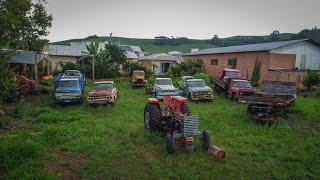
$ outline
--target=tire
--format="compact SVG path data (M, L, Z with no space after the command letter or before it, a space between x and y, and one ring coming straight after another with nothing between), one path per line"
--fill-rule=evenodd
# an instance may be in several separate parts
M146 128L151 130L152 131L160 131L162 129L161 126L161 110L159 104L154 104L148 103L145 108L144 113L144 123Z
M211 136L209 132L205 131L203 131L201 141L201 146L204 151L207 151L210 144Z
M191 110L189 105L187 104L189 103L183 102L181 105L181 112L184 114L191 115Z
M187 152L188 153L192 153L194 150L194 144L187 144L186 143L185 148Z
M174 154L174 135L170 133L168 133L166 139L166 147L168 154Z

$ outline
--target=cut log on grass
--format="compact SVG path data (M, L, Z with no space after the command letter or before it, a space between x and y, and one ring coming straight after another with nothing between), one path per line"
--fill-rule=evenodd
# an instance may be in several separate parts
M221 159L225 158L226 153L220 148L216 146L212 145L211 144L208 148L207 152L210 153L214 154L215 158L217 159Z

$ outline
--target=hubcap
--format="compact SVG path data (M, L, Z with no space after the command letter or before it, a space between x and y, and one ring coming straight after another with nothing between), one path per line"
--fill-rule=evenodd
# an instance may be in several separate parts
M146 128L148 128L149 130L150 126L150 115L148 111L146 113L145 111L144 119Z

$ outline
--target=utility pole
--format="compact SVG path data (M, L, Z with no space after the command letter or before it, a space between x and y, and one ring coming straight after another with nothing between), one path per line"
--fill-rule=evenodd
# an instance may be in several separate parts
M92 60L93 60L92 65L92 78L94 82L95 80L95 58L93 55Z

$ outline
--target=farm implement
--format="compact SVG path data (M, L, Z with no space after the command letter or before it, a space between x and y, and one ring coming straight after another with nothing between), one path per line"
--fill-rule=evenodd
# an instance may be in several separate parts
M166 134L166 149L169 154L173 154L175 150L174 146L175 142L184 147L186 151L190 153L194 150L195 137L199 136L201 140L201 145L203 150L208 153L213 153L217 159L225 158L225 152L219 148L210 144L211 135L205 130L199 130L198 126L199 116L191 115L191 111L187 103L187 99L183 97L179 96L164 96L164 103L165 107L163 108L160 107L160 100L153 98L149 98L144 110L144 123L146 128L152 131L157 131L162 132Z
M262 91L246 98L248 105L247 113L253 115L255 120L262 123L266 123L270 125L274 124L279 116L286 115L287 109L295 104L296 91L296 87L295 83L286 82L270 81L264 81L262 84Z

